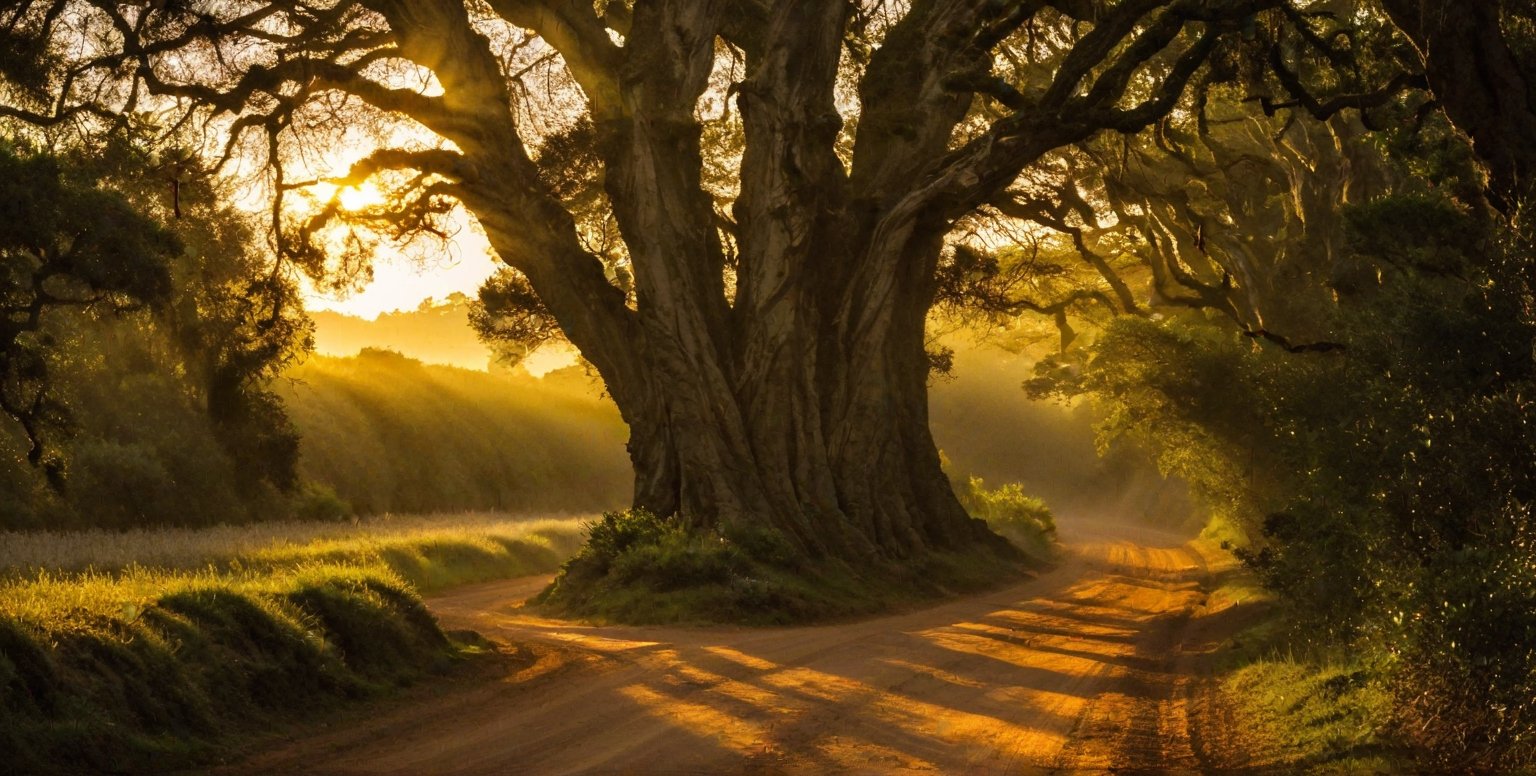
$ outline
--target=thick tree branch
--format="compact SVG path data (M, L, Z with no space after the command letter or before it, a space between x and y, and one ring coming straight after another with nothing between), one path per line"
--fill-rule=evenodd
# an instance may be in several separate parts
M1450 6L1437 0L1382 0L1382 6L1399 29L1414 43L1435 101L1442 105L1451 121L1472 139L1474 151L1487 167L1496 205L1511 217L1519 211L1521 201L1536 191L1536 70L1536 64L1518 58L1506 39L1500 18L1502 2L1466 2Z
M587 95L595 122L617 119L623 111L618 80L622 56L620 48L613 43L602 20L596 16L591 1L569 0L490 0L491 8L508 21L534 31L560 54L568 69Z

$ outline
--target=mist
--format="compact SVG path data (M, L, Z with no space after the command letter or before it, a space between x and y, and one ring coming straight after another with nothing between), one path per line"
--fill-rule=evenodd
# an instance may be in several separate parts
M1029 400L1021 384L1032 375L1033 355L1011 353L999 347L962 341L948 344L956 350L951 376L934 376L930 386L931 427L938 446L949 459L952 477L979 476L992 486L1015 481L1048 504L1061 522L1069 527L1074 522L1126 522L1185 532L1198 530L1205 517L1181 480L1160 475L1146 453L1125 442L1113 443L1102 457L1096 451L1093 407L1088 403Z

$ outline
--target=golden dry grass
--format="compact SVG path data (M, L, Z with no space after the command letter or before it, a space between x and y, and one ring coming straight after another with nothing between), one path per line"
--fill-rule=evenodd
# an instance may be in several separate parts
M26 579L84 572L112 574L134 568L185 570L239 566L296 566L307 560L370 560L392 551L399 553L413 547L441 547L458 543L494 550L520 541L547 548L564 558L580 545L582 517L570 516L546 517L492 513L461 513L404 516L384 515L347 523L286 521L205 528L163 528L122 531L95 530L77 531L0 532L0 578Z

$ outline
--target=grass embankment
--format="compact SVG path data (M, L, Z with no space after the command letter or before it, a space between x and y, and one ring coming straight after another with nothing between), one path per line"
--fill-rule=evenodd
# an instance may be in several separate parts
M1219 610L1235 604L1266 606L1267 615L1226 642L1217 654L1221 699L1229 714L1224 721L1245 762L1241 766L1283 772L1329 774L1416 772L1410 754L1392 739L1393 703L1377 674L1356 655L1305 646L1306 639L1289 626L1283 612L1274 606L1273 598L1246 569L1239 567L1225 572L1221 586L1210 593L1207 607Z
M104 534L15 535L0 543L11 580L0 584L0 763L19 772L54 773L156 771L201 763L236 738L353 699L380 693L447 666L459 654L421 603L419 591L496 578L551 571L581 542L577 520L509 521L480 516L437 527L421 521L377 521L340 533L337 526L293 524L199 531L141 532L113 545ZM155 568L137 564L132 552L139 546L163 547ZM87 571L38 571L45 563L61 569L94 567Z
M800 555L778 534L740 527L697 533L642 511L608 513L590 527L588 543L565 565L553 585L536 600L554 612L602 621L641 624L684 623L729 623L753 625L777 625L831 620L898 609L914 602L990 588L1020 576L1025 571L1020 557L980 549L974 553L933 553L918 561L853 568L837 561L813 561Z

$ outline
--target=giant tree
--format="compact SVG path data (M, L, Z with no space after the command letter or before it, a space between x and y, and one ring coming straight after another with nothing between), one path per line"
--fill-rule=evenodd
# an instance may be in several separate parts
M284 259L314 268L326 263L328 225L347 220L399 235L438 230L449 209L462 204L515 275L517 296L533 300L596 368L630 426L636 505L698 526L743 522L772 527L806 552L850 559L908 556L990 540L950 492L927 426L925 324L952 230L1048 152L1107 131L1136 133L1176 108L1213 53L1241 44L1257 25L1292 23L1283 0L782 0L646 0L594 3L583 0L342 0L331 2L90 3L92 14L35 14L34 25L68 25L87 41L61 69L59 99L39 111L98 113L102 93L136 109L175 110L220 129L226 156L257 159L268 172L274 238ZM291 206L298 188L359 186L373 178L391 192L376 208L350 208L336 195L302 215ZM362 116L370 122L366 152L342 172L315 171L316 145L341 140ZM598 251L589 233L593 206L612 229ZM564 185L578 167L600 188Z

